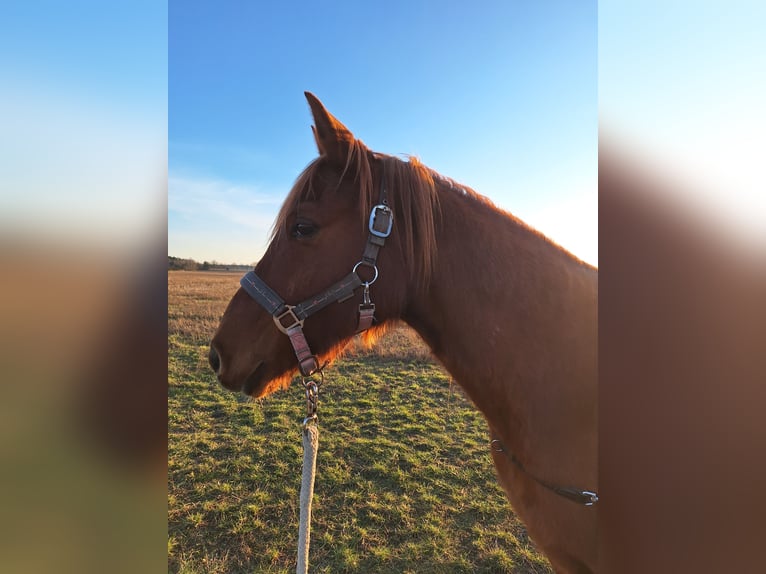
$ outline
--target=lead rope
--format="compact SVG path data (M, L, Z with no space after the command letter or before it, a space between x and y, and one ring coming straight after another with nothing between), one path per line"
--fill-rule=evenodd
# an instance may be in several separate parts
M310 541L311 509L315 480L318 443L317 406L319 384L311 379L304 379L303 383L305 389L307 404L307 415L302 424L302 439L304 452L300 496L300 517L296 574L307 574L308 570Z
M317 357L312 353L303 331L303 326L305 319L334 302L341 303L351 298L358 287L363 287L363 300L359 307L358 332L369 329L374 322L375 305L370 299L370 286L378 279L377 256L391 232L393 224L393 213L388 204L385 185L385 177L382 175L379 203L371 208L368 223L369 235L361 259L354 266L351 273L324 291L296 305L289 305L252 270L240 280L241 288L271 315L277 328L288 336L297 359L307 397L307 416L303 422L303 444L304 452L300 499L300 517L297 568L297 574L307 574L310 539L311 506L315 479L318 444L317 409L318 390L322 380L322 370L326 364L320 367ZM360 266L370 267L373 277L365 281L356 273ZM318 383L310 378L318 374Z

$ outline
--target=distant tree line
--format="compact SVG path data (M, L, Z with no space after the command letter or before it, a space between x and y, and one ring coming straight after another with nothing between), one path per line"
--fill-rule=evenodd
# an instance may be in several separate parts
M202 264L192 259L184 259L171 256L168 256L168 270L182 270L193 271L200 270ZM209 269L209 264L206 263Z
M210 271L214 270L219 271L249 270L254 265L231 264L223 264L214 260L210 262L206 261L200 263L192 259L187 259L170 256L168 256L168 270L174 270L197 271Z

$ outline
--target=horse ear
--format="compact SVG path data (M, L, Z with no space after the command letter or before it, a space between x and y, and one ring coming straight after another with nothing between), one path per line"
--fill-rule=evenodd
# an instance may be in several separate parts
M312 129L317 145L320 154L331 160L336 161L345 165L348 155L350 146L355 139L353 135L345 126L326 110L320 100L310 92L304 92L312 113L315 125Z

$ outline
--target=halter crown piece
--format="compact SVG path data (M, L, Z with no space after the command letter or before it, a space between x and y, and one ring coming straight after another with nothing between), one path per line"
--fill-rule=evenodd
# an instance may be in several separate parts
M312 353L303 331L304 320L334 302L343 302L350 298L359 287L363 287L363 300L359 307L357 334L370 328L374 321L375 304L370 300L370 287L377 279L379 274L376 264L378 253L391 233L393 225L393 213L388 205L384 180L382 180L379 201L372 209L369 218L368 227L369 235L360 261L356 263L349 274L323 291L296 305L289 305L253 271L248 272L240 281L242 288L272 316L278 329L288 336L296 356L301 374L306 378L321 370L317 357ZM369 280L364 280L356 273L361 266L369 267L372 271L373 277Z

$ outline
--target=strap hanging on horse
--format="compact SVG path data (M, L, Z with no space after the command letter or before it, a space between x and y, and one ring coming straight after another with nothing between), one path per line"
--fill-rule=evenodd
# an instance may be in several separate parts
M591 506L597 503L599 499L597 492L571 487L560 486L548 482L530 473L513 453L507 450L499 439L493 437L490 443L491 449L495 452L503 453L516 467L543 487L561 496L579 504L586 506Z

